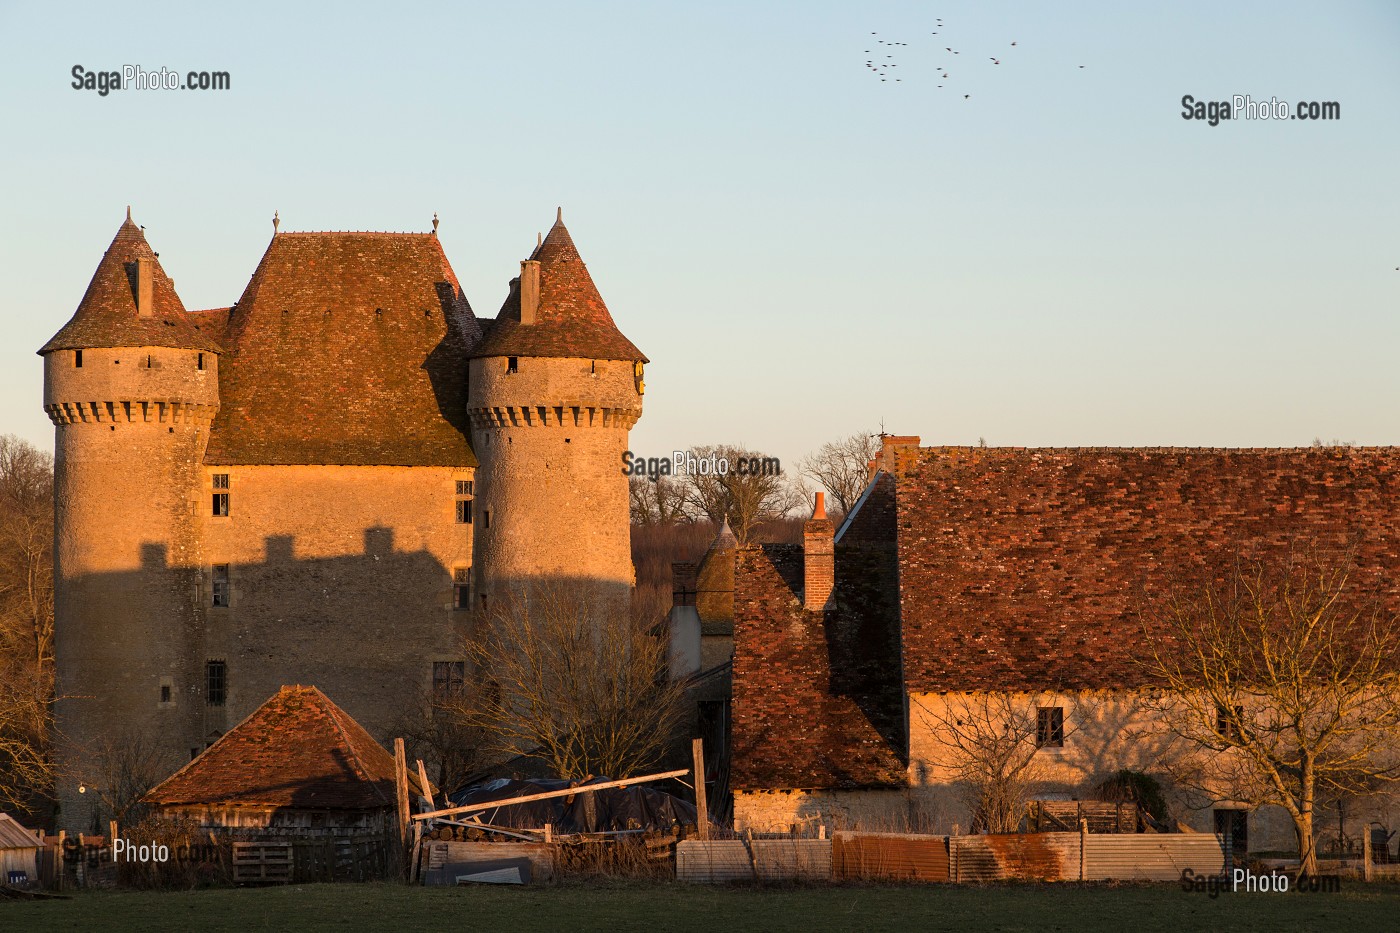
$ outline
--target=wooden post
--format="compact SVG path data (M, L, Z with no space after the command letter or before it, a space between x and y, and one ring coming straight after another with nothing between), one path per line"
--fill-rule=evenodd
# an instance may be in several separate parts
M430 783L427 778L426 771L422 758L416 760L417 771L423 796L429 801L429 809L435 809L436 805L433 800L433 795Z
M543 840L545 844L551 844L553 841L553 827L551 823L546 823L543 828Z
M410 845L409 830L411 821L410 814L406 756L404 740L400 737L394 739L395 771L398 825L400 876L404 878L405 860L409 854Z
M1079 879L1081 882L1087 880L1087 852L1088 824L1086 819L1081 818L1079 830L1080 840Z
M58 846L56 864L56 875L57 889L61 892L64 887L66 864L65 856L66 830L60 829L58 833Z
M419 868L421 859L423 823L414 823L413 828L413 842L409 878L410 884L417 884L419 877Z
M697 831L701 840L707 840L709 836L708 817L705 778L703 739L695 738L692 743L693 761L693 782L697 815Z
M1363 832L1363 880L1369 883L1372 879L1372 841L1369 826Z

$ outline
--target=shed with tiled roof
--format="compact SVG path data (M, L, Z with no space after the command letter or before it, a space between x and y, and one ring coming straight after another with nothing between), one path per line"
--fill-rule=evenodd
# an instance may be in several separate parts
M186 766L150 790L142 800L162 815L194 818L209 827L225 829L251 828L294 831L383 830L393 825L396 796L394 757L361 726L315 686L286 686ZM410 776L411 791L419 794L416 775Z

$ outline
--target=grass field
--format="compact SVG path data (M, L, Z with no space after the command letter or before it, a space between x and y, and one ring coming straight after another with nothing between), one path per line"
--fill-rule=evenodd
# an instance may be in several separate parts
M245 931L353 930L466 931L705 931L709 933L840 930L876 933L883 931L1064 931L1068 933L1184 933L1197 930L1252 931L1376 931L1400 929L1400 886L1349 884L1335 894L1223 895L1214 899L1169 885L1078 886L1074 885L734 888L608 882L534 887L411 888L386 885L320 885L184 892L90 892L61 901L0 901L0 931L156 930Z

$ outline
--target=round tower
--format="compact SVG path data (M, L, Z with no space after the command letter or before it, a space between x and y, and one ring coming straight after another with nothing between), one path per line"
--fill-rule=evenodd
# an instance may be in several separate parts
M560 217L521 269L495 322L482 322L486 330L469 363L468 398L473 447L478 459L475 540L478 608L537 584L560 584L577 593L628 595L635 580L630 548L629 491L622 464L630 430L642 413L644 355L617 329Z
M201 737L202 646L197 606L200 560L197 510L203 485L202 459L210 422L218 406L218 341L187 312L129 210L71 320L39 352L45 363L44 407L55 426L55 633L60 825L86 831L97 814L93 802L111 793L104 764L130 755L163 774L185 762Z

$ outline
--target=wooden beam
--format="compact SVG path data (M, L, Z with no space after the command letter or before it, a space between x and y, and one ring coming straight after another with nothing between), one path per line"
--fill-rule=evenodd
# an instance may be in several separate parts
M697 817L697 830L700 840L707 840L709 836L703 741L701 737L692 740L693 770L693 784Z
M397 805L400 870L408 869L407 860L410 850L410 810L406 755L404 740L400 737L394 739L395 777ZM400 876L406 878L406 873Z
M420 757L416 762L418 777L420 781L420 786L423 796L428 800L430 808L435 806L433 799L432 785L428 781L423 760Z
M412 820L425 820L472 812L477 812L504 806L601 790L686 776L691 773L689 768L590 785L574 787L488 802L455 807L413 815Z

